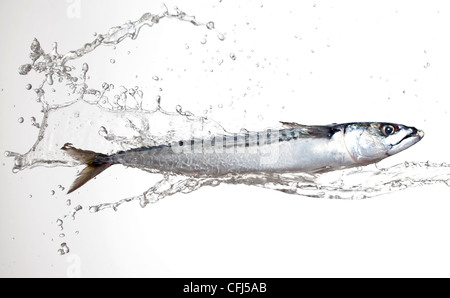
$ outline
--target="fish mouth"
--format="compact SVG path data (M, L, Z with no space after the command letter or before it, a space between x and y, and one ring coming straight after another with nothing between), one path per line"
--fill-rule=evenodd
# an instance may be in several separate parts
M395 144L392 144L391 147L388 152L388 155L392 155L402 151L410 147L420 141L424 136L424 131L411 127L411 131L410 133L406 135Z
M420 137L421 140L423 138L425 134L424 131L421 130L417 130L416 135Z
M405 140L412 137L418 137L420 141L424 136L424 132L421 130L417 130L417 129L413 127L411 128L412 132L408 134L404 137L398 142L392 146L396 146L401 143Z

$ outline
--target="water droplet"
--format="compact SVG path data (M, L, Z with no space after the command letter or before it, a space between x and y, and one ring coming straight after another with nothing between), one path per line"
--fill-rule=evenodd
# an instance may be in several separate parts
M262 115L258 115L257 117L259 121L262 121L264 119Z
M62 220L58 218L56 221L57 226L62 226L63 225L63 221Z
M110 63L113 64L116 62L115 59L110 59Z
M53 85L54 81L53 80L53 75L51 74L47 74L46 77L46 81L48 85ZM50 89L53 90L55 89ZM54 90L53 92L55 92Z
M155 75L155 76L152 77L153 80L158 81L159 81L159 77Z
M23 117L19 117L18 120L19 123L23 123L24 122L24 118Z
M62 244L61 242L60 249L57 250L59 251L57 251L59 255L64 255L70 252L70 250L66 243L64 241Z
M217 36L220 41L224 41L225 40L225 36L221 33L217 33Z
M41 49L39 41L38 41L35 37L32 42L30 47L31 51L35 53L39 53L39 52Z
M31 90L32 89L32 85L30 84L28 84L25 86L26 90Z
M232 60L236 60L236 57L234 53L230 53L230 57Z
M428 61L425 66L424 64L424 68L428 68L430 65L430 63Z
M65 234L64 233L60 233L59 236L60 238L64 238L65 236Z
M89 65L87 63L83 63L82 67L82 71L85 72L87 72L89 69Z
M202 38L204 39L201 39L200 43L202 44L206 44L207 42L206 38Z
M19 73L20 75L24 75L28 74L31 69L32 69L32 65L30 64L24 64L19 67Z
M214 22L211 21L206 24L207 29L211 30L214 29Z
M142 208L146 207L149 203L149 200L145 198L141 198L139 202L141 208Z
M99 134L100 135L104 137L108 135L108 133L105 127L103 126L101 126L98 132Z
M53 191L52 189L50 192L51 195L54 195L55 193L54 189Z

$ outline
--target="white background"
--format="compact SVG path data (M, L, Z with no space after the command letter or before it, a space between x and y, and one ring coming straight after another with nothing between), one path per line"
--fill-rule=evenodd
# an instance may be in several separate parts
M313 199L248 186L224 185L214 188L206 187L187 195L178 194L141 209L136 202L121 206L117 212L110 210L91 215L85 207L75 221L66 220L64 238L60 238L55 220L70 209L65 200L85 206L114 201L142 193L159 178L138 170L113 167L72 195L66 196L57 186L69 186L76 174L75 168L37 168L12 175L13 159L1 156L0 242L0 276L72 276L225 277L450 276L449 203L450 189L444 185L426 186L359 201ZM220 42L213 31L176 21L164 20L154 28L144 28L136 41L127 40L115 48L98 49L81 62L89 62L92 87L100 88L102 81L140 85L150 103L157 94L162 95L164 108L173 111L178 103L198 116L208 109L207 116L218 121L230 132L241 128L260 129L277 124L278 120L312 124L359 121L388 121L412 125L424 130L426 135L419 144L381 163L386 166L406 161L448 162L449 52L450 8L446 1L267 1L199 1L165 1L169 8L175 6L205 22L214 21L216 28L227 37ZM40 117L39 106L33 102L33 93L24 89L31 78L19 76L18 66L28 62L29 45L36 36L47 51L56 40L61 52L77 49L94 39L93 33L106 32L110 27L137 19L146 12L159 12L161 3L156 1L82 1L2 1L0 5L1 55L0 87L1 125L0 149L26 153L36 140L37 129L30 125L29 116ZM67 242L72 252L62 257L56 253L61 242ZM21 125L17 120L20 116L26 119ZM155 74L164 80L151 80Z

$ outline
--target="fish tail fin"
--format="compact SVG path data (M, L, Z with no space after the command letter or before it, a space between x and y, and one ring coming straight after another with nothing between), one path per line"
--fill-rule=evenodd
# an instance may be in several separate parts
M109 167L114 164L111 160L110 156L92 151L79 149L74 147L70 143L66 143L61 149L71 156L72 158L87 165L78 175L78 176L72 184L70 188L67 193L68 194L74 191L82 186L90 180L102 172Z

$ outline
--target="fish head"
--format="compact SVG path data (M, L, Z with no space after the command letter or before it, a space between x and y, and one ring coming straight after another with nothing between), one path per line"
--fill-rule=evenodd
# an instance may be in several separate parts
M344 137L346 146L350 154L355 162L363 164L373 163L402 151L410 147L420 141L424 137L424 132L415 128L399 124L375 122L368 122L366 123L352 123L344 125Z

